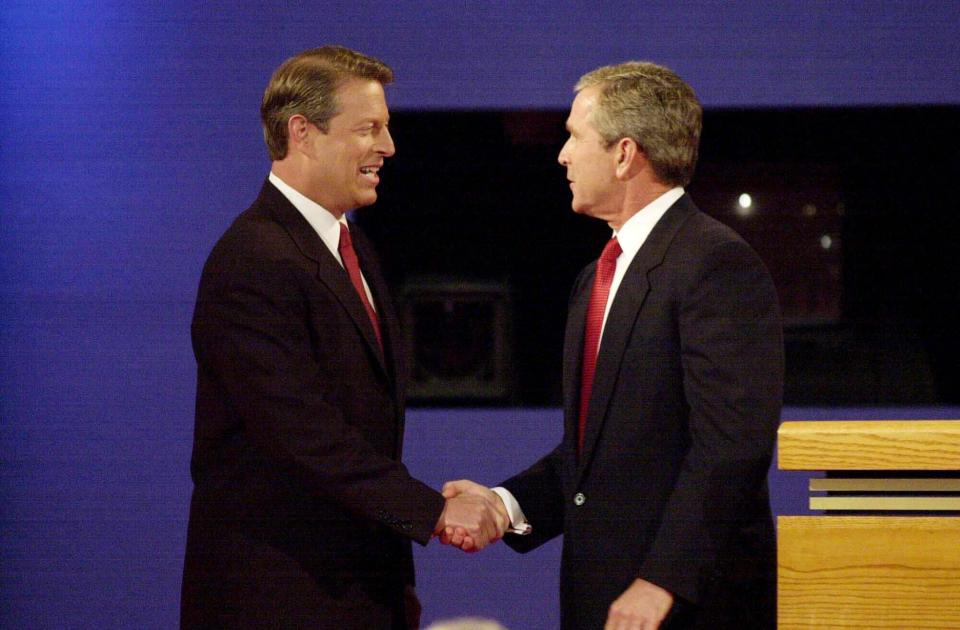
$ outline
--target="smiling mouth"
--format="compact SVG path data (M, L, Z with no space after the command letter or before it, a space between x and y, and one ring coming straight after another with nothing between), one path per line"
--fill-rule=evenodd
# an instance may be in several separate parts
M360 175L362 179L368 186L375 187L379 184L380 180L379 175L379 170L382 165L372 165L368 166L363 166L359 168Z

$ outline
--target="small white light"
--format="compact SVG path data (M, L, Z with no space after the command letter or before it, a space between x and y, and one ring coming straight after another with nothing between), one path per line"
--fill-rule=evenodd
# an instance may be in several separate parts
M756 211L752 197L747 192L739 195L736 203L733 208L735 215L742 219L750 218Z
M828 235L823 235L820 239L820 243L821 247L825 250L829 250L832 246L833 242L831 237Z

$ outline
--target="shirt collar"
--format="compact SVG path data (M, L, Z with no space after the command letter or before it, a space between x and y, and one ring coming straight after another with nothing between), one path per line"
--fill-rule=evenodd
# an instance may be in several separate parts
M636 213L622 225L620 229L613 231L620 245L622 252L621 258L628 260L632 259L648 237L657 223L663 215L685 192L682 187L675 187L660 196Z
M346 224L346 215L342 216L339 220L326 209L290 186L271 171L268 177L269 181L278 189L305 218L331 252L339 259L338 252L340 236L340 223Z

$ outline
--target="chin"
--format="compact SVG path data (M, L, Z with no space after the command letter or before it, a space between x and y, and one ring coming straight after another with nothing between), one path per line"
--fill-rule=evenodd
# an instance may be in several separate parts
M355 207L358 208L371 205L376 202L378 197L376 193L360 195L355 201Z
M574 213L579 214L586 216L593 216L590 211L590 207L585 205L581 203L574 201L571 205L572 209Z

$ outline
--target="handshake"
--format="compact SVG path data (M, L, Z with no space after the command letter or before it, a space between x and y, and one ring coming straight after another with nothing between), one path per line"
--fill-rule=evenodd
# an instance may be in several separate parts
M466 552L475 552L500 539L511 525L507 510L501 498L489 488L468 480L450 481L443 485L442 493L446 500L445 506L433 534L444 544L455 546Z

